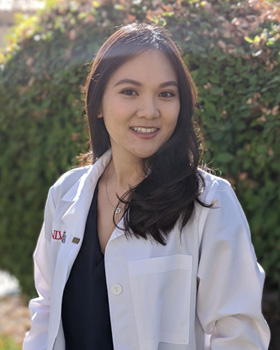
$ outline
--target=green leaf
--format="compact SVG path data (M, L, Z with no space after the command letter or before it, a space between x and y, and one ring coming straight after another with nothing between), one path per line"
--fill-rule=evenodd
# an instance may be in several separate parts
M215 161L223 163L227 163L232 161L236 158L233 155L227 152L221 152L223 153L219 153L215 158Z

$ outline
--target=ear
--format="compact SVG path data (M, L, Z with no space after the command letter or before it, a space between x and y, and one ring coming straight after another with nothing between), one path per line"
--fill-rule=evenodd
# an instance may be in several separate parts
M103 116L101 112L98 112L97 117L98 118L103 118Z

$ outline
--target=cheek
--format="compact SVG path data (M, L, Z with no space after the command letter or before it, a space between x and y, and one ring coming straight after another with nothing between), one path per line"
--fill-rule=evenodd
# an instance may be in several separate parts
M174 126L174 129L177 123L178 118L180 110L180 104L173 106L171 106L165 110L166 115L168 116L166 120L167 120L167 122L170 126L170 127Z
M132 105L128 103L124 103L121 99L115 98L113 100L112 98L108 104L107 102L107 107L105 110L106 115L110 117L114 122L119 122L117 121L125 120L127 115L129 115L133 109L133 107Z
M175 119L174 117L175 123L175 127L176 125L179 117L180 109L180 102L178 102L175 114Z

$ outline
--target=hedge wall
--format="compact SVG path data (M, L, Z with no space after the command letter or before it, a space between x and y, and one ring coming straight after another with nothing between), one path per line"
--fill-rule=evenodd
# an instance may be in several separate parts
M279 109L280 97L279 83L280 79L280 5L260 0L236 1L231 0L201 1L196 0L166 1L151 0L115 1L71 1L61 0L53 7L21 22L10 36L8 48L0 54L0 129L0 243L1 269L7 269L20 280L23 292L33 295L32 254L42 222L44 204L49 186L66 170L77 164L77 155L88 150L87 133L83 105L83 89L90 62L101 44L118 26L135 21L149 21L161 24L172 32L199 90L199 98L196 114L201 132L204 136L205 162L233 184L250 223L253 240L259 260L267 271L267 285L272 288L280 288L280 227L279 223L280 123Z

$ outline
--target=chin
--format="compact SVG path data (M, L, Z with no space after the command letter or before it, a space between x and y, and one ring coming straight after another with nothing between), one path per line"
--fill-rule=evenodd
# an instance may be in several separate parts
M157 151L156 149L155 151L145 152L140 152L136 154L135 154L138 158L143 159L149 158L150 157L154 155Z

